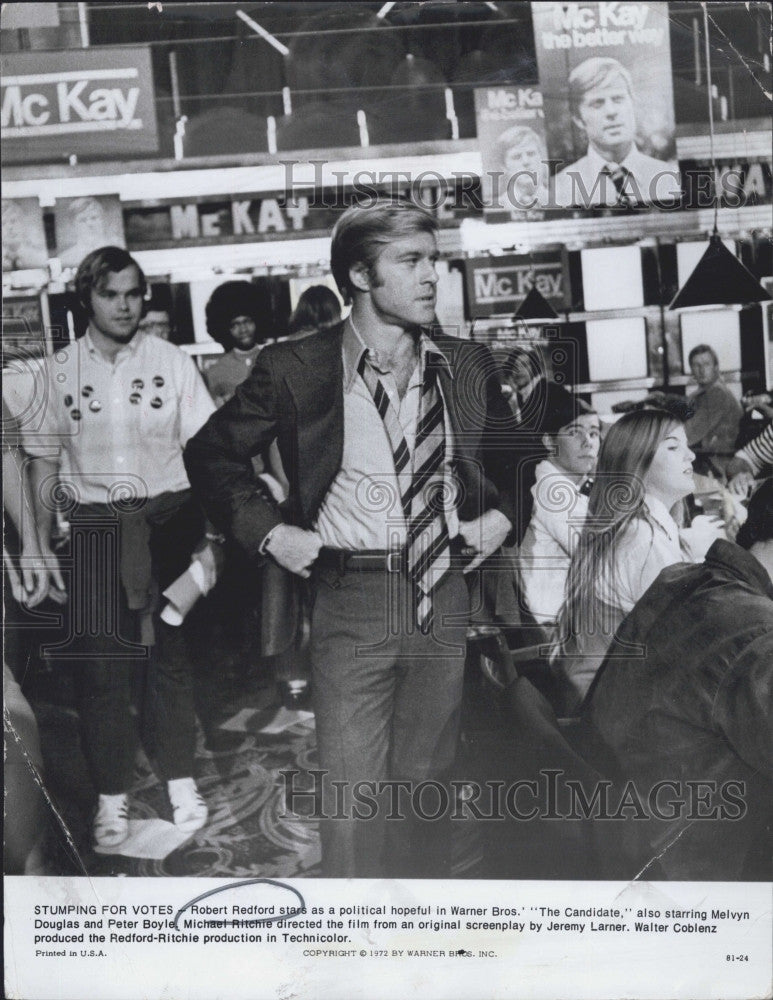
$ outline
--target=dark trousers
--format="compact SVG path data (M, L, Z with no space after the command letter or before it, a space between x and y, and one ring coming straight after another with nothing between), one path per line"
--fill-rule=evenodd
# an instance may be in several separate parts
M137 735L130 707L138 679L147 674L147 707L153 733L155 755L162 775L166 780L193 775L195 743L195 718L191 669L181 629L168 626L154 615L155 647L143 646L137 613L129 609L120 571L121 523L109 505L80 505L71 515L71 552L64 564L71 577L69 603L70 625L65 643L47 650L49 655L76 661L84 747L99 794L125 793L132 784ZM203 534L203 519L197 507L183 496L176 512L162 524L152 525L149 543L154 577L160 591L188 567L191 552Z
M435 592L435 627L427 637L409 625L413 600L412 589L402 574L350 570L342 572L319 571L314 582L311 633L312 678L320 770L326 772L322 783L324 819L320 823L323 872L328 877L419 877L447 873L449 834L446 816L433 821L421 817L435 813L439 802L437 790L427 788L420 801L414 799L419 783L447 778L456 753L460 717L466 625L470 606L466 583L458 570L448 574ZM358 793L376 801L376 808L356 802ZM379 793L378 782L392 783ZM407 789L399 790L395 782L407 782Z

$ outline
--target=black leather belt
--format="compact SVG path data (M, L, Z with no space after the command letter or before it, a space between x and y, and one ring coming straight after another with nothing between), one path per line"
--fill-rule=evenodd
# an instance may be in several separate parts
M348 570L373 571L392 573L404 572L407 568L407 549L383 550L350 550L322 547L314 564L314 569L334 570L341 574ZM474 554L474 549L464 545L462 538L458 537L451 540L451 552L453 556L460 556L470 559Z
M341 574L348 570L369 571L376 571L392 573L400 573L407 569L407 549L387 550L348 550L323 547L320 551L313 568L334 570Z

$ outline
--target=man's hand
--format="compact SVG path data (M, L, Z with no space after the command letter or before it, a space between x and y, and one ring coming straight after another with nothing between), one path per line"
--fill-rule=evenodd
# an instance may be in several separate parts
M755 483L755 477L753 472L749 471L740 471L731 478L728 484L728 488L731 493L737 497L746 498L749 494Z
M310 574L310 568L317 558L322 545L321 540L317 534L291 525L279 524L273 530L269 541L266 547L266 552L282 567L304 578L308 578Z
M66 602L68 598L66 587L57 556L47 545L40 544L40 560L46 571L48 578L48 596L61 605Z
M475 569L499 548L501 547L512 528L510 521L500 510L490 509L478 518L468 522L459 521L459 527L460 533L466 544L475 550L474 557L462 572L468 573Z
M49 572L39 552L35 550L22 552L19 558L19 570L13 560L4 547L3 552L4 567L7 573L13 597L21 605L31 608L43 601L49 592Z
M741 497L746 497L754 483L755 479L754 473L750 464L742 456L735 456L727 466L726 473L728 480L728 488L733 495Z

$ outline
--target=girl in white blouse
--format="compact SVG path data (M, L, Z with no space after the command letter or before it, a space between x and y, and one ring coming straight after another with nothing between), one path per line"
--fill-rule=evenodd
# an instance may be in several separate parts
M665 566L679 562L700 560L717 535L719 524L715 519L700 518L693 529L680 529L682 500L693 491L692 452L688 446L683 424L673 413L658 409L643 409L626 414L610 428L602 445L594 484L589 497L587 519L571 559L564 601L556 621L560 668L569 686L566 708L572 710L581 702L611 645L617 627Z

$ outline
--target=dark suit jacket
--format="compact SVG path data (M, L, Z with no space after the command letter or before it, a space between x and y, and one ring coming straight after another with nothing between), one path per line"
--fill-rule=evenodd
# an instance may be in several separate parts
M191 485L201 499L213 523L231 534L253 556L270 529L282 521L310 529L342 459L344 402L343 390L342 325L301 340L266 347L258 356L250 375L227 404L217 411L187 445L184 456ZM501 391L493 358L486 346L441 335L435 340L449 362L438 367L440 382L454 436L454 464L464 490L458 513L463 520L472 520L490 508L500 509L514 525L512 437L508 432L510 413ZM289 497L281 512L255 481L250 460L275 438L289 482Z

